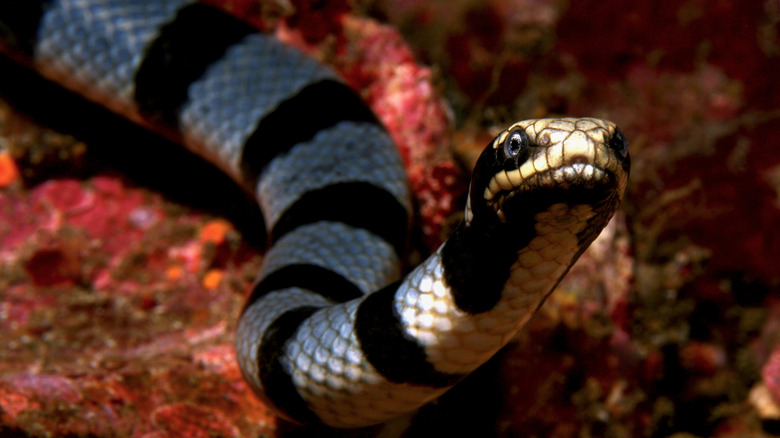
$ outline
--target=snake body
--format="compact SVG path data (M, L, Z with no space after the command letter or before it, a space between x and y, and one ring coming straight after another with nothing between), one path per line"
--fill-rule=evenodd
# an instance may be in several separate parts
M533 315L557 283L610 219L623 195L630 167L625 137L613 123L598 119L543 119L518 122L500 133L482 152L474 171L464 220L440 248L404 277L400 270L412 205L402 162L392 140L370 110L330 69L217 9L188 0L31 0L3 2L0 8L0 42L5 52L35 68L39 73L135 121L177 139L190 150L207 158L255 196L262 210L271 247L238 323L235 348L243 376L256 393L281 415L294 421L355 428L382 422L412 410L442 394L504 346Z

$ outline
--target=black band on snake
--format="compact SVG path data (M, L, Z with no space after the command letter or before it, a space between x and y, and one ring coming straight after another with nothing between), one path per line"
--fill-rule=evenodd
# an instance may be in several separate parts
M622 197L630 168L625 137L612 122L591 118L538 119L518 122L499 134L481 154L474 170L464 221L438 250L403 278L399 266L405 244L411 208L403 165L393 142L374 116L331 70L224 13L189 0L40 0L4 2L0 10L0 41L4 49L45 76L133 120L180 140L188 149L209 159L252 193L262 208L267 231L273 242L238 325L235 348L245 380L267 404L289 419L338 427L358 427L379 423L408 412L439 396L497 352L526 324L567 271L608 222Z

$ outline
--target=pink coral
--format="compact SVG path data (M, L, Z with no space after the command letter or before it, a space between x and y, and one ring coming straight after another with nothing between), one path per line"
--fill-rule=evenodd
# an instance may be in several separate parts
M780 348L776 348L770 356L765 365L763 366L762 371L763 382L769 390L777 404L780 404Z

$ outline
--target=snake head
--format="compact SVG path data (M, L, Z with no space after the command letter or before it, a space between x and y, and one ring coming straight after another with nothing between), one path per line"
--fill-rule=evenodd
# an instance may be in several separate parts
M529 119L516 123L498 135L484 150L476 164L466 211L466 225L486 220L488 226L494 223L514 225L518 221L531 221L535 214L544 211L554 204L566 204L570 206L585 204L592 206L596 213L609 219L623 196L630 168L630 159L625 137L613 122L592 118Z

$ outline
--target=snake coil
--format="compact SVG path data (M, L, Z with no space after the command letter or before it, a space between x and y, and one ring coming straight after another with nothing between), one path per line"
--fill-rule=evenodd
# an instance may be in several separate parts
M403 165L393 142L371 112L331 70L228 15L192 0L29 0L0 5L0 47L45 76L137 122L180 140L188 149L209 159L257 198L272 245L238 323L236 350L243 376L258 395L281 415L299 422L322 423L337 427L358 427L379 423L415 409L440 395L498 351L526 324L561 278L606 225L622 198L629 172L629 158L625 137L612 122L593 118L530 119L510 126L488 145L475 165L464 221L438 250L404 277L400 271L411 208Z

